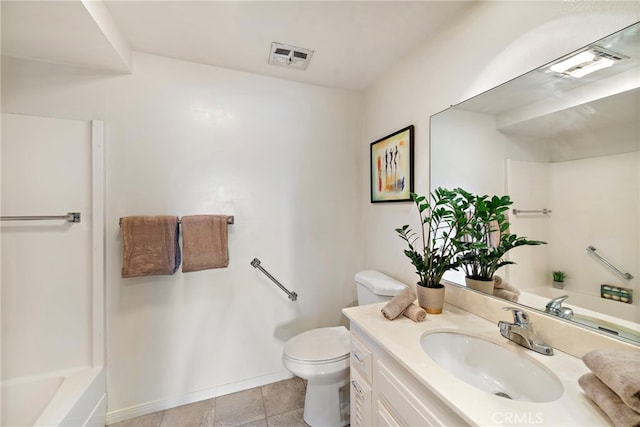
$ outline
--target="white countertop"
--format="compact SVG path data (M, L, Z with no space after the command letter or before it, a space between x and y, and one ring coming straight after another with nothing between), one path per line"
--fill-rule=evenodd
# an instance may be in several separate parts
M589 372L580 359L557 350L553 356L541 355L509 341L500 335L497 325L473 314L447 304L441 315L428 315L425 321L417 323L403 316L391 321L384 318L380 311L384 303L342 309L352 323L367 334L418 380L470 423L476 425L527 425L556 426L612 426L611 422L583 392L577 381L580 376ZM544 403L517 401L495 396L469 385L443 369L427 356L421 347L420 340L425 333L447 330L462 332L486 339L536 360L559 378L564 388L564 394L556 401Z

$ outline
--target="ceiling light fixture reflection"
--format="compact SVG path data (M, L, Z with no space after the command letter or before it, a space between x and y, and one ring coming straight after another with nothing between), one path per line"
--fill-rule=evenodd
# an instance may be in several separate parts
M599 46L592 46L586 50L580 52L553 64L548 68L552 71L566 76L570 76L576 78L580 78L586 75L601 69L608 68L617 62L628 58L627 56L605 49Z

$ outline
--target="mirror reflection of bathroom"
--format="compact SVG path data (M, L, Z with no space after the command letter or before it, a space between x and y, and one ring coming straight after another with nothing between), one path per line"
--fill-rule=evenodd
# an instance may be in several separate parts
M547 245L517 248L506 255L516 264L504 267L496 273L519 292L517 303L629 340L640 342L640 225L638 221L640 205L640 24L635 24L431 117L431 180L433 188L458 186L482 194L508 194L513 202L509 214L511 233L545 241ZM446 276L452 283L465 284L459 271Z

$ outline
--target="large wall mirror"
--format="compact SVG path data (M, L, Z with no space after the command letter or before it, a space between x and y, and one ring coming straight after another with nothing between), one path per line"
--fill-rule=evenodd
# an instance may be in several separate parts
M547 245L518 247L507 254L516 264L499 269L497 274L519 290L518 303L554 316L561 313L571 321L624 340L640 344L640 22L431 117L431 187L461 188L478 194L499 195L508 194L514 202L509 213L512 233L547 242ZM453 271L444 276L446 280L464 286L464 273ZM574 312L547 309L550 301L565 296L561 304ZM553 285L552 271L563 271L568 277L563 285Z

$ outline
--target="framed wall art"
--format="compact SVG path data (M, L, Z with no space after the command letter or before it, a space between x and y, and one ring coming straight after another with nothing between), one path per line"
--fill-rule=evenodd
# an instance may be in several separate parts
M414 126L411 125L376 141L370 144L371 188L371 203L411 201L410 195L414 187L414 170L413 150L414 140Z

